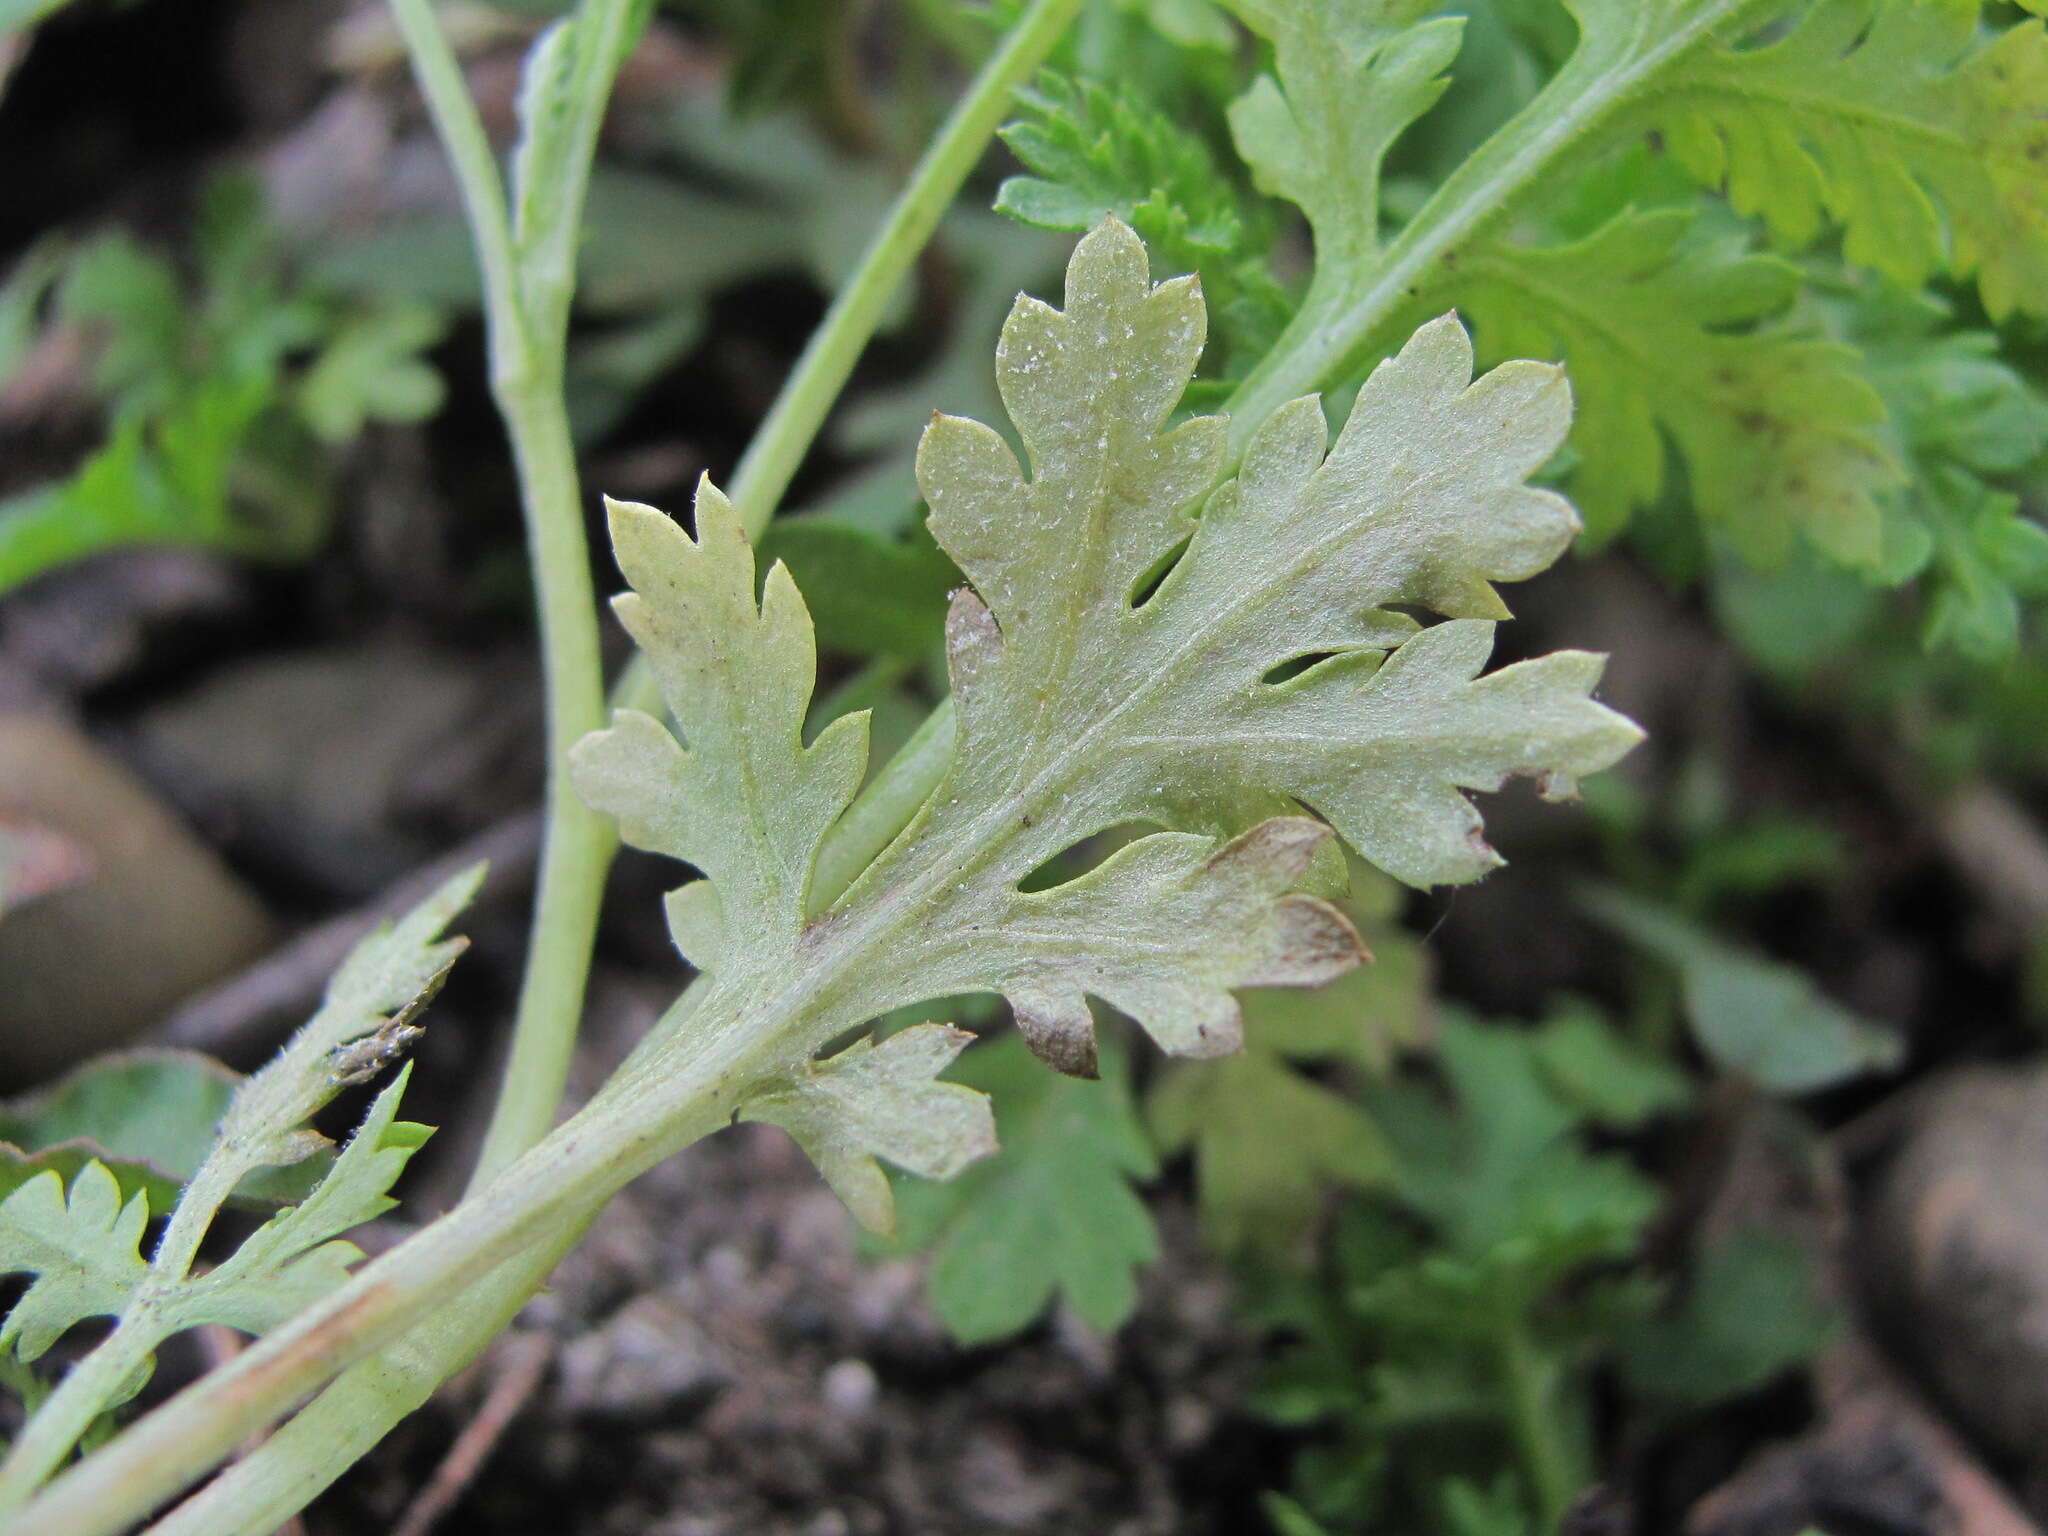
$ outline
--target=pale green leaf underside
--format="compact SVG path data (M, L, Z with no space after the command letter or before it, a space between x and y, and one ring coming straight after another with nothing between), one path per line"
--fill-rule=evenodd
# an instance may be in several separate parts
M815 1067L794 1086L748 1100L744 1118L778 1124L791 1133L863 1226L886 1234L894 1225L893 1197L877 1157L928 1179L950 1179L969 1163L996 1150L995 1126L986 1094L937 1078L974 1037L946 1025L924 1024L905 1029L881 1042L861 1041Z
M1412 885L1470 881L1498 863L1463 792L1525 773L1564 794L1577 776L1608 766L1638 739L1634 727L1590 699L1601 659L1569 651L1480 676L1502 606L1491 583L1531 576L1557 557L1578 527L1568 504L1523 482L1554 453L1569 423L1570 399L1559 369L1512 362L1473 382L1470 340L1451 316L1430 323L1367 380L1333 449L1313 397L1284 406L1254 436L1239 472L1194 517L1193 504L1219 468L1221 420L1202 417L1162 431L1200 347L1200 298L1183 279L1150 286L1142 245L1112 221L1080 243L1069 270L1067 311L1020 299L998 355L998 383L1031 459L1031 478L991 428L942 416L927 431L918 464L936 535L974 584L950 625L960 745L935 823L1010 798L1050 797L1051 813L1014 839L1025 868L1101 826L1134 820L1226 832L1291 801L1315 809L1372 862ZM1149 602L1133 607L1133 588L1186 538L1189 548ZM1262 679L1289 659L1328 651L1333 658L1281 684ZM1393 605L1424 607L1458 621L1421 631Z
M717 971L727 944L754 956L787 952L802 930L806 891L819 840L857 789L867 756L865 714L837 719L807 748L801 734L815 680L815 647L809 614L786 567L774 565L757 602L754 558L727 499L706 480L698 487L695 541L664 514L637 504L608 502L616 557L633 590L614 605L648 659L687 747L657 722L633 710L618 711L613 728L579 742L571 758L577 786L590 805L616 815L627 842L696 864L709 879L671 908L672 931L687 957L702 970Z
M95 1161L81 1168L67 1192L57 1171L42 1172L0 1203L0 1263L10 1273L29 1273L36 1278L0 1325L0 1350L11 1346L20 1360L34 1361L73 1325L88 1318L118 1314L146 1270L137 1250L149 1217L147 1198L138 1193L124 1201L112 1173Z
M1222 420L1169 421L1200 357L1206 317L1193 281L1150 282L1144 246L1112 219L1076 246L1063 309L1020 297L998 347L997 382L1030 469L989 426L942 415L924 433L917 465L935 536L972 583L956 597L947 632L958 725L952 769L914 822L828 913L806 919L806 892L819 841L860 780L862 722L843 719L803 746L815 657L800 597L779 567L756 602L753 559L720 495L699 493L696 540L648 509L613 507L614 539L635 592L619 608L655 668L682 737L629 713L576 750L577 784L636 843L695 863L708 877L670 898L677 941L738 998L795 997L801 973L832 978L812 990L808 1038L816 1043L890 1009L965 991L1001 992L1040 1053L1073 1072L1093 1066L1091 998L1117 1006L1178 1055L1220 1055L1242 1039L1236 988L1319 985L1358 962L1357 938L1339 911L1299 890L1332 828L1381 868L1414 885L1470 880L1498 864L1465 793L1527 774L1557 795L1626 752L1640 733L1591 698L1601 659L1572 651L1485 673L1493 621L1507 614L1492 584L1531 576L1556 558L1578 526L1562 499L1524 483L1557 449L1570 415L1560 370L1513 362L1474 382L1470 341L1450 316L1426 326L1366 383L1333 449L1315 399L1288 404L1255 435L1236 478L1225 481ZM752 1092L755 1109L796 1128L834 1181L874 1218L869 1157L906 1161L886 1104L926 1063L881 1048L830 1062L769 1069ZM1130 821L1161 825L1068 885L1025 893L1024 877L1084 838ZM964 1129L924 1162L958 1166L974 1133ZM1330 658L1280 683L1264 680L1277 666L1321 652ZM1449 620L1422 628L1414 607Z

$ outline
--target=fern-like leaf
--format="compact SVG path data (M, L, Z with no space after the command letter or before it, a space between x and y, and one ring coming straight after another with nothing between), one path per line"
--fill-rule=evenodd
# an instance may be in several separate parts
M1740 35L1693 52L1644 91L1630 109L1634 120L1657 127L1674 156L1705 184L1724 187L1738 210L1762 215L1780 239L1804 247L1830 222L1844 227L1846 256L1912 288L1943 268L1974 278L1994 319L2014 311L2048 312L2048 121L2039 108L2048 95L2048 40L2039 21L2025 22L1983 41L1976 0L1815 0L1781 38L1747 47Z
M1800 532L1837 560L1872 568L1881 557L1882 496L1902 479L1884 437L1885 408L1855 349L1812 332L1767 322L1791 303L1803 279L1798 268L1780 259L1687 239L1694 215L1684 209L1623 213L1583 241L1544 249L1486 241L1464 253L1433 296L1471 313L1490 356L1549 356L1569 366L1580 408L1572 490L1595 535L1610 534L1664 491L1667 434L1683 453L1697 510L1755 564L1779 564Z

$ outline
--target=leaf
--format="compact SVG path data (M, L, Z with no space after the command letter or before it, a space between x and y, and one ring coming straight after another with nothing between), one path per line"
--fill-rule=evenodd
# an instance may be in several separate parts
M894 1226L894 1204L889 1183L875 1159L879 1157L929 1180L950 1180L970 1163L996 1151L995 1126L986 1095L958 1084L937 1081L937 1076L975 1037L945 1025L919 1024L894 1034L879 1044L866 1038L813 1068L793 1087L748 1099L742 1117L781 1125L797 1140L856 1217L871 1230L887 1234Z
M1705 1253L1678 1305L1664 1316L1648 1320L1622 1338L1621 1365L1630 1390L1667 1413L1701 1409L1758 1390L1819 1352L1839 1330L1840 1317L1817 1299L1804 1253L1796 1241L1780 1233L1748 1229L1734 1234Z
M1111 214L1133 227L1158 261L1170 270L1200 272L1225 355L1222 373L1243 372L1271 345L1292 305L1266 267L1270 240L1198 135L1120 90L1047 72L1033 91L1019 93L1028 116L1005 126L1000 136L1034 175L1011 177L1001 185L995 210L1036 227L1083 232Z
M1367 1084L1364 1099L1394 1146L1398 1173L1393 1186L1401 1202L1429 1220L1449 1254L1468 1263L1504 1262L1521 1273L1517 1287L1532 1297L1588 1258L1626 1254L1657 1204L1656 1192L1620 1157L1588 1155L1575 1139L1580 1117L1548 1082L1531 1035L1451 1019L1442 1024L1437 1051L1457 1109L1450 1111L1428 1090L1396 1081Z
M1198 1147L1198 1191L1205 1237L1221 1252L1282 1253L1315 1218L1320 1190L1331 1182L1366 1188L1388 1179L1391 1159L1375 1124L1354 1105L1296 1071L1274 1052L1249 1051L1241 1056L1176 1072L1148 1099L1148 1118L1163 1154Z
M621 14L617 37L606 39L599 25L606 15L601 9L581 5L541 33L525 59L516 107L521 134L512 161L510 195L514 242L523 279L532 279L550 264L547 248L564 239L564 221L581 211L574 207L588 178L591 152L585 137L593 134L610 83L644 29L652 10L651 0L637 0ZM600 44L609 45L611 52L600 57ZM573 263L572 249L562 254Z
M36 1277L0 1324L0 1352L11 1347L18 1360L32 1363L74 1325L91 1317L118 1315L146 1270L137 1248L149 1219L147 1199L139 1193L125 1198L112 1173L98 1163L86 1163L68 1188L55 1170L39 1173L0 1202L0 1272Z
M1273 47L1274 73L1260 76L1229 110L1233 137L1260 190L1294 203L1305 212L1315 236L1318 279L1358 283L1379 248L1381 164L1399 134L1434 104L1448 84L1444 71L1459 50L1463 19L1450 16L1408 26L1431 7L1419 0L1338 7L1323 0L1236 0L1231 9Z
M346 443L360 435L367 421L409 423L427 420L439 410L445 393L439 374L418 355L439 341L447 328L443 316L423 305L391 300L353 317L338 328L299 383L299 408L308 425L327 443Z
M953 805L984 807L1013 793L1020 761L1064 788L1056 811L1018 836L1018 877L1088 832L1135 819L1220 832L1295 802L1313 806L1374 864L1413 884L1471 880L1496 864L1462 788L1498 786L1510 772L1536 774L1554 795L1628 750L1636 730L1589 699L1599 658L1567 652L1479 677L1501 605L1489 581L1530 575L1559 553L1575 524L1562 500L1520 484L1554 449L1569 410L1559 375L1538 365L1512 364L1471 385L1469 342L1452 319L1432 323L1368 381L1328 459L1320 409L1312 398L1287 406L1254 437L1239 477L1212 497L1198 522L1188 509L1219 469L1222 423L1201 417L1160 433L1200 349L1200 302L1185 279L1149 287L1142 245L1112 221L1076 247L1065 313L1020 299L999 354L999 385L1035 468L1029 482L1002 438L980 424L942 416L927 430L918 464L936 535L975 585L955 606L950 641L960 731L955 763L926 833L941 836ZM1421 631L1387 603L1425 605L1463 620ZM1261 678L1290 659L1329 651L1335 657L1277 685ZM1189 548L1147 603L1132 599L1184 539Z
M396 922L384 924L360 940L329 981L320 1010L283 1047L276 1058L237 1089L222 1120L214 1155L244 1170L297 1163L327 1144L304 1123L345 1087L368 1080L398 1059L421 1031L413 1021L433 999L467 940L439 938L445 928L471 901L485 871L481 863L455 875Z
M1318 898L1286 893L1306 875L1312 856L1330 834L1321 824L1299 817L1270 819L1221 848L1201 835L1161 833L1125 846L1091 873L1046 892L1012 893L952 947L931 946L927 956L948 992L992 985L1009 998L1022 1033L1035 1051L1062 1070L1088 1077L1095 1069L1089 996L1099 997L1134 1018L1170 1053L1193 1057L1228 1055L1242 1046L1241 1013L1231 988L1264 986L1315 986L1349 970L1361 956L1356 935L1339 912Z
M1897 1033L1874 1025L1827 999L1803 973L1726 945L1672 913L1639 898L1603 888L1582 890L1579 902L1591 916L1678 970L1689 1020L1702 1050L1723 1069L1737 1072L1776 1092L1801 1093L1899 1065L1905 1045Z
M906 1245L932 1249L929 1285L933 1307L949 1331L964 1343L987 1343L1024 1330L1057 1295L1092 1327L1107 1332L1121 1325L1136 1303L1134 1271L1157 1255L1152 1219L1128 1181L1154 1173L1152 1155L1130 1100L1120 1057L1105 1049L1100 1080L1076 1080L1047 1073L1033 1063L1016 1035L993 1040L966 1055L960 1080L991 1095L1003 1151L944 1185L919 1184L899 1186Z
M75 1322L105 1314L117 1325L76 1368L90 1395L74 1404L80 1426L143 1388L162 1341L201 1322L223 1322L255 1333L269 1328L340 1284L361 1252L338 1235L391 1207L386 1192L429 1131L394 1119L409 1069L378 1096L357 1132L295 1205L274 1216L216 1269L194 1279L190 1267L224 1200L255 1170L306 1162L328 1143L304 1121L343 1088L381 1072L420 1032L411 1020L435 992L463 942L435 940L473 893L483 872L480 865L453 878L405 916L363 938L331 978L323 1006L265 1068L234 1087L210 1144L187 1183L148 1263L137 1252L151 1209L145 1190L124 1194L112 1171L96 1160L82 1164L67 1187L55 1169L36 1174L0 1202L0 1273L29 1273L37 1277L0 1326L0 1355L12 1344L17 1359L31 1362ZM55 1439L38 1448L44 1463L9 1469L32 1483L49 1474L71 1443Z
M695 540L650 509L613 505L614 540L633 592L619 609L651 663L683 738L628 710L571 755L579 790L636 844L691 862L707 876L670 896L669 923L682 952L710 974L719 1019L781 1019L787 1035L754 1051L746 1074L720 1087L738 1106L800 1086L818 1049L864 1022L936 996L999 991L1037 1051L1070 1073L1094 1069L1091 999L1127 1012L1171 1053L1213 1057L1242 1041L1238 988L1320 986L1356 965L1359 941L1341 911L1304 890L1335 830L1391 874L1420 883L1471 879L1498 863L1463 792L1527 773L1555 796L1629 749L1640 733L1590 699L1600 658L1568 652L1481 675L1500 603L1490 583L1533 574L1563 549L1576 524L1561 499L1522 484L1562 436L1569 405L1555 369L1513 364L1473 383L1469 342L1452 319L1432 324L1367 383L1331 453L1317 401L1297 401L1256 436L1240 478L1221 487L1222 423L1209 417L1166 426L1199 357L1205 317L1191 281L1151 285L1142 243L1111 220L1075 248L1065 312L1021 298L998 348L998 383L1033 473L991 427L941 415L924 432L917 465L935 536L973 584L953 600L947 631L956 720L950 768L907 827L825 911L809 908L818 842L849 802L865 759L862 719L842 717L806 748L800 734L814 685L814 635L789 573L773 569L757 602L753 558L722 495L700 491ZM1110 828L1158 824L1073 880L1027 891L1025 882ZM672 1053L693 1050L679 1034L639 1058L654 1093ZM1413 608L1431 607L1454 621L1422 629ZM841 1121L874 1124L881 1106L866 1103Z
M1881 497L1902 479L1882 433L1885 408L1852 347L1784 324L1762 324L1789 304L1802 282L1798 267L1727 244L1687 239L1695 218L1688 209L1625 212L1585 239L1563 247L1531 248L1490 241L1463 252L1434 295L1471 314L1492 357L1552 356L1568 365L1579 404L1572 489L1596 536L1610 534L1666 488L1666 435L1684 455L1695 505L1752 563L1781 566L1797 533L1845 563L1874 566L1881 556Z
M796 516L773 520L762 546L763 554L787 566L800 589L815 594L811 611L820 648L851 656L926 657L942 644L944 615L959 574L921 529L904 541L889 540L865 528L817 516Z
M1870 356L1872 375L1889 406L1901 451L1916 471L1899 502L1891 576L1917 576L1926 598L1925 640L1929 648L1950 647L1977 661L2006 660L2017 650L2022 600L2048 593L2048 532L2022 512L2020 500L1989 479L2022 470L2048 450L2048 401L1999 354L1999 337L1987 330L1948 328L1946 309L1930 299L1898 297L1864 283L1844 307L1850 327Z
M99 1056L35 1095L0 1103L0 1195L48 1167L70 1184L87 1161L99 1163L115 1176L125 1198L142 1192L154 1216L166 1215L214 1140L214 1133L241 1076L195 1051L143 1050ZM326 1170L329 1160L319 1154L287 1173L253 1176L239 1191L243 1199L274 1204L301 1197Z
M373 1102L364 1119L323 1178L300 1203L279 1213L244 1241L227 1261L159 1303L166 1323L178 1328L216 1321L258 1335L341 1284L362 1252L339 1235L379 1216L397 1203L387 1193L414 1154L433 1132L426 1126L396 1120L396 1112L411 1072L409 1062Z
M1982 41L1977 4L1915 0L1815 0L1781 37L1740 47L1738 35L1688 53L1638 99L1631 116L1656 128L1678 161L1707 186L1724 188L1738 211L1762 215L1778 238L1796 248L1812 243L1829 220L1844 227L1846 256L1911 289L1942 268L1973 277L1994 320L2018 309L2048 314L2048 129L2038 105L2048 94L2048 42L2038 21L2024 22Z
M786 567L773 566L757 604L752 554L727 499L705 479L696 495L697 540L651 507L608 501L614 549L634 592L615 599L615 609L647 657L687 748L647 715L621 709L611 729L588 736L571 753L576 786L592 807L616 815L626 842L693 863L708 877L672 895L669 922L679 948L700 970L717 971L732 951L757 956L788 953L803 928L809 879L821 836L847 805L861 780L868 750L865 713L837 718L807 748L800 737L815 681L815 648L807 609ZM701 646L717 635L717 656L708 662Z
M1573 1486L1590 1475L1590 1417L1580 1363L1645 1314L1654 1294L1639 1270L1625 1267L1659 1205L1659 1192L1620 1156L1589 1151L1585 1115L1555 1086L1543 1061L1545 1034L1451 1017L1439 1025L1443 1091L1410 1078L1367 1081L1360 1095L1394 1149L1394 1178L1384 1189L1361 1194L1340 1213L1318 1268L1270 1297L1266 1316L1295 1336L1255 1395L1260 1413L1300 1428L1331 1420L1320 1450L1297 1459L1291 1491L1309 1513L1341 1530L1438 1530L1459 1484L1493 1483L1492 1497L1456 1496L1455 1520L1522 1521L1527 1496L1505 1470L1521 1463L1534 1414L1553 1484Z
M1331 1183L1367 1188L1385 1183L1391 1171L1391 1155L1380 1130L1351 1097L1302 1070L1302 1064L1344 1064L1379 1072L1397 1047L1418 1043L1428 997L1421 945L1396 927L1369 921L1389 914L1374 886L1385 879L1363 869L1353 875L1361 888L1340 905L1364 931L1373 960L1314 991L1257 992L1244 999L1245 1048L1241 1056L1167 1070L1145 1101L1148 1124L1162 1154L1193 1151L1204 1236L1218 1251L1276 1257L1286 1253L1316 1221L1321 1190Z
M1627 1041L1593 1009L1579 1004L1554 1013L1532 1036L1534 1058L1551 1092L1591 1122L1615 1130L1635 1130L1662 1114L1683 1107L1692 1098L1690 1084L1674 1066Z

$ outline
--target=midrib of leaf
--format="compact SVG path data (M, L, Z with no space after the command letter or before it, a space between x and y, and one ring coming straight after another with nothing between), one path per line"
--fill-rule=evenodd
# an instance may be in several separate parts
M1639 98L1657 76L1745 15L1783 5L1782 0L1712 0L1658 36L1663 6L1636 6L1628 36L1607 41L1604 55L1584 33L1578 49L1545 88L1450 176L1398 236L1364 282L1329 287L1319 299L1314 289L1268 358L1248 375L1229 401L1231 456L1240 456L1251 433L1286 400L1328 384L1425 289L1435 267L1449 252L1504 216L1559 160Z
M1657 102L1717 100L1730 101L1749 111L1761 103L1804 119L1825 118L1878 130L1887 135L1917 140L1954 158L1974 160L1974 155L1966 138L1914 117L1896 115L1868 105L1794 91L1757 89L1722 80L1672 81L1641 93L1630 105L1634 109L1649 109Z

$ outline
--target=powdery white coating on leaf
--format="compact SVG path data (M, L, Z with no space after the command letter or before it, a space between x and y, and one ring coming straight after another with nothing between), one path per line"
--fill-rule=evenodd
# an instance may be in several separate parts
M816 657L801 599L778 569L755 604L752 557L722 496L700 491L696 540L650 509L613 505L614 539L634 592L618 605L663 686L683 741L630 712L575 751L578 788L636 843L697 864L709 878L670 897L671 929L719 992L682 1030L744 1029L750 1016L796 1020L785 1039L765 1041L729 1090L742 1114L788 1125L864 1221L888 1217L876 1157L947 1173L983 1147L979 1107L933 1079L958 1037L930 1032L813 1063L822 1042L885 1011L964 991L1000 991L1038 1053L1073 1074L1095 1068L1092 1001L1122 1009L1173 1054L1214 1057L1241 1045L1240 987L1316 987L1365 956L1344 914L1301 888L1326 888L1333 830L1412 883L1473 879L1494 861L1463 792L1524 773L1559 791L1624 753L1639 733L1590 699L1599 659L1571 652L1481 676L1501 581L1529 577L1558 556L1577 526L1565 502L1524 482L1559 446L1570 401L1558 369L1511 363L1474 382L1469 341L1452 316L1426 326L1370 379L1332 450L1315 400L1288 405L1256 436L1240 477L1222 485L1225 425L1215 417L1169 423L1200 355L1205 316L1193 281L1150 282L1144 245L1111 219L1076 246L1062 309L1021 297L1005 329L996 371L1030 469L989 426L939 415L923 435L917 466L936 538L971 580L949 613L948 643L957 712L953 765L913 822L826 913L806 922L805 895L820 838L849 802L865 755L862 723L843 720L801 745ZM1025 892L1025 877L1109 827L1159 824L1066 884ZM1281 684L1265 681L1277 666L1319 651L1332 658ZM1452 621L1421 631L1407 606L1429 606Z
M689 888L670 905L673 934L688 958L702 969L717 969L730 944L760 955L786 952L802 929L805 896L819 841L857 788L868 756L865 713L837 719L808 747L801 734L815 681L815 648L808 611L785 567L773 566L757 604L754 557L727 499L706 480L699 484L695 540L663 513L641 505L608 501L615 553L634 591L615 599L615 608L647 658L684 740L680 745L659 722L632 710L618 710L613 727L585 738L570 756L577 788L593 807L616 815L628 843L693 863L708 876L708 890Z
M995 1126L987 1095L937 1077L975 1037L947 1025L923 1024L907 1028L878 1043L868 1038L813 1066L793 1085L748 1099L742 1118L780 1125L796 1139L855 1217L870 1230L886 1233L894 1229L894 1199L878 1157L927 1179L946 1180L996 1149Z
M1034 863L1108 824L1147 819L1178 829L1233 833L1262 816L1310 805L1374 863L1414 885L1470 881L1498 863L1463 792L1527 774L1558 790L1614 761L1640 738L1634 726L1591 700L1600 659L1570 652L1481 677L1491 627L1457 623L1422 632L1393 605L1424 607L1458 621L1506 616L1492 583L1531 577L1561 554L1578 527L1568 503L1525 480L1556 452L1570 424L1570 394L1558 368L1510 362L1474 381L1470 341L1453 315L1430 322L1368 379L1332 449L1315 399L1285 405L1253 437L1239 475L1209 498L1200 518L1128 492L1128 464L1171 465L1173 494L1191 499L1208 458L1194 421L1160 433L1171 407L1153 383L1184 371L1192 294L1179 282L1150 286L1136 236L1111 220L1080 243L1069 269L1067 315L1023 299L1012 327L1035 344L1006 353L1006 389L1031 458L1031 479L990 429L942 417L928 430L919 466L935 533L988 603L956 602L951 637L960 677L960 743L947 803L984 804L1059 786L1050 814L1017 840ZM1146 603L1133 607L1132 584L1193 527L1186 552ZM1291 658L1329 652L1333 658L1284 684L1263 678ZM1045 1011L1044 1038L1077 1032L1080 1016L1068 1005Z

